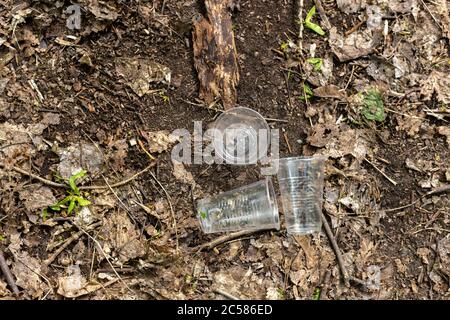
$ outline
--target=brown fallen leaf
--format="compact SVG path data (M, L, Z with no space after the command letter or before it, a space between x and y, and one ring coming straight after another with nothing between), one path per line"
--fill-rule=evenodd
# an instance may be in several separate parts
M338 58L342 62L355 59L369 54L373 51L379 42L381 38L378 32L373 33L366 31L358 31L351 34L346 37L338 33L336 27L333 27L330 31L329 43L333 52Z
M436 93L436 97L439 102L446 104L450 104L450 74L441 72L434 70L428 77L428 78L422 81L421 92L420 92L424 99L424 100L428 101L432 99L433 93Z
M126 212L115 212L106 218L104 218L103 225L100 230L99 235L99 240L104 252L117 259L117 264L122 265L131 259L133 259L144 256L146 253L145 241L139 231L131 221Z
M199 96L210 104L219 96L222 101L225 109L233 108L236 103L237 99L236 87L239 81L239 73L237 61L237 55L232 26L231 13L229 9L233 4L234 0L205 0L205 5L207 13L207 17L199 16L194 17L193 40L194 62L200 83L200 89Z
M100 4L98 0L87 0L87 6L88 10L97 18L101 20L108 20L113 21L117 19L118 15L114 8L109 5L104 3Z
M173 172L173 174L177 180L181 182L186 184L193 185L195 184L195 181L191 173L187 171L183 164L183 163L173 160L172 161L174 167Z
M169 68L151 60L137 57L131 58L118 58L115 62L117 74L125 79L126 83L140 98L150 91L149 83L162 83L169 84L171 80L171 72Z
M340 90L340 88L335 85L328 85L320 87L314 89L313 92L314 92L314 96L325 98L331 98L344 99L345 97L345 93Z
M438 133L441 135L447 136L446 137L446 139L448 147L450 148L450 127L445 126L441 126L437 128Z
M79 265L74 265L68 267L66 271L68 275L58 278L58 286L57 293L67 298L76 298L93 292L103 287L101 284L93 284L87 283L86 279L81 275L81 271Z
M165 130L160 131L150 132L141 131L141 135L147 140L149 147L149 153L161 153L167 150L179 140L176 136L169 134L169 132Z

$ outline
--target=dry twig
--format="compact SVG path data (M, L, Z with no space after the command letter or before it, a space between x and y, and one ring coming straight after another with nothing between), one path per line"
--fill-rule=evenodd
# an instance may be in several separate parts
M196 252L199 252L205 249L210 250L217 246L221 244L237 238L252 234L259 231L260 230L244 230L221 236L207 243L201 245L196 248Z
M2 271L8 284L12 290L15 296L18 296L20 292L16 284L13 276L7 264L2 251L0 249L0 268Z
M49 265L58 257L60 253L64 250L72 243L80 238L83 233L83 231L79 231L66 240L63 245L60 246L48 259L44 260L43 264L47 266ZM97 222L90 225L85 229L89 231L99 226L103 223Z

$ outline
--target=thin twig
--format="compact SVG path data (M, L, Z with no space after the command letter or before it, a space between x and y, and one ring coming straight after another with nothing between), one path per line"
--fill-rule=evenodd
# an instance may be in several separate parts
M232 295L227 292L220 289L217 289L217 288L213 290L213 292L221 295L231 300L242 300Z
M66 240L64 244L59 247L50 257L43 262L46 266L50 265L59 255L63 251L72 243L80 238L83 233L83 231L79 231ZM85 229L89 231L99 226L103 223L97 222L90 225Z
M342 255L335 238L333 234L330 226L326 218L322 212L321 216L324 228L335 253L338 263L340 269L343 277L344 282L347 287L350 285L349 282L349 277L344 262Z
M13 276L7 264L2 251L0 249L0 268L2 271L5 277L8 284L12 290L15 296L18 296L20 292L16 284Z
M109 187L114 188L116 188L124 185L127 184L135 179L139 176L146 172L156 164L154 163L153 163L148 166L142 170L130 177L122 181L113 184L102 186L82 186L78 188L81 190L92 190L109 189Z
M106 184L110 190L114 195L119 202L127 212L131 220L135 223L136 223L136 221L134 217L129 209L123 202L117 194L112 188L110 184L108 182L106 178L102 175L102 177Z
M379 212L391 212L400 210L405 209L414 205L422 199L429 196L434 195L441 193L448 192L450 191L450 185L445 185L428 192L412 202L406 205L401 206L393 208L376 211Z
M323 23L323 24L328 31L330 31L332 27L331 23L330 23L325 11L321 2L321 0L315 0L315 5Z
M31 178L35 179L45 184L50 186L62 188L66 188L67 186L66 184L56 183L52 181L46 179L32 173L26 171L18 167L14 166L13 165L12 169L17 172L27 176ZM1 164L0 164L1 167L3 165Z
M210 250L217 246L221 244L237 238L249 235L259 231L260 230L243 230L241 231L236 232L222 236L221 236L207 243L201 245L196 248L196 252L199 252L205 249Z
M303 36L303 16L304 0L299 0L298 17L298 22L300 26L299 28L298 43L298 45L297 43L299 53L302 55L303 46L302 42Z
M179 239L177 226L177 222L174 210L172 205L171 198L167 191L161 183L153 173L153 172L150 171L149 173L155 181L160 187L163 191L165 193L168 204L170 209L173 222L173 227L175 231L176 239L176 249L177 255L179 252Z
M395 186L397 185L397 182L395 181L384 173L384 172L377 167L371 162L366 158L364 158L364 160L374 167L378 172L382 174L385 178Z

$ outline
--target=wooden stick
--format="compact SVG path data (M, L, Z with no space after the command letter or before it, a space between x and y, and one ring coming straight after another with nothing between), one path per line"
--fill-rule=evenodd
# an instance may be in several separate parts
M321 217L323 224L325 230L331 244L335 253L339 267L341 271L345 285L349 288L349 278L346 267L345 268L344 261L342 255L335 238L333 234L330 226L326 218L323 213L321 213Z
M84 232L83 231L79 231L71 236L70 238L66 240L66 242L57 249L48 259L44 260L43 264L47 266L50 265L56 259L63 250L67 248L70 244L79 239ZM88 227L85 229L89 231L101 225L103 223L99 222L97 222L88 226Z
M20 292L16 284L13 276L7 264L2 251L0 249L0 268L2 271L5 277L8 284L12 290L15 296L18 296Z
M252 234L261 230L244 230L221 236L207 243L198 246L196 252L199 252L205 249L211 250L212 249L217 246L228 241L233 240L237 238Z
M217 288L213 290L213 292L221 295L231 300L240 300L240 299L232 295L227 292L220 289L217 289Z

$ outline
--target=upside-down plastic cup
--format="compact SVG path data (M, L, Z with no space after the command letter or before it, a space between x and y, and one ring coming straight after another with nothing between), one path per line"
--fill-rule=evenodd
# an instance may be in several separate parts
M236 107L226 111L219 116L214 123L213 130L213 144L216 154L228 164L243 165L254 164L268 153L270 141L270 128L264 118L257 112L251 109L244 107Z
M280 229L279 215L275 192L270 178L265 178L267 179L216 195L212 197L199 200L197 204L197 213L202 229L206 233L212 233L233 231L246 230L271 229Z
M301 157L283 158L278 160L278 174L277 174L286 224L287 232L293 235L303 235L320 232L322 224L321 216L323 197L324 171L324 164L327 157L319 156L312 157Z

